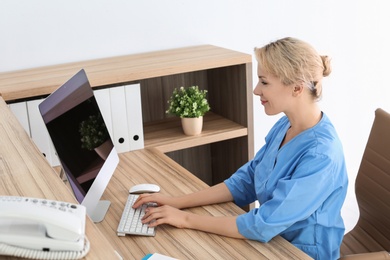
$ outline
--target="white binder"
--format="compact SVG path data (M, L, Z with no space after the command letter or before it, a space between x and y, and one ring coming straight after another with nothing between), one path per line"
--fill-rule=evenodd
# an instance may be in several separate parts
M144 135L143 130L142 109L140 88L140 84L132 84L130 85L114 87L105 89L95 90L94 94L100 109L117 152L120 153L144 148Z
M113 141L113 129L111 111L111 107L110 92L108 88L104 89L94 90L94 95L100 110L105 123L111 138Z
M30 129L31 137L38 148L44 155L50 164L52 166L56 166L60 165L60 163L53 144L50 137L38 108L38 105L42 102L42 98L38 100L27 101L27 109L30 125Z
M10 110L11 110L22 126L30 137L31 137L30 130L28 114L27 110L27 106L25 101L22 102L14 103L13 103L9 105Z
M126 111L126 106L125 91L123 86L118 87L113 87L109 89L110 93L111 107L111 111L113 130L113 142L116 149L119 153L125 152L130 150L129 141L129 132Z
M128 85L124 86L125 92L126 103L127 119L129 135L129 146L130 150L136 150L144 148L144 136L143 129L142 108L140 87L140 83L136 84Z

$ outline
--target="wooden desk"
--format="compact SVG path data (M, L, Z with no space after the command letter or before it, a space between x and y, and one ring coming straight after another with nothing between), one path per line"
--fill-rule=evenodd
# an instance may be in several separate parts
M87 217L86 233L91 243L91 250L85 259L117 259L114 249L126 259L140 259L148 253L157 252L181 259L312 259L281 237L277 237L268 243L261 243L253 241L229 238L197 231L184 229L177 229L168 225L157 227L156 237L141 237L135 236L117 237L116 231L123 209L129 189L132 185L146 182L159 184L164 194L175 195L189 193L203 188L207 185L154 147L142 150L120 154L120 163L103 197L110 200L112 204L103 222L95 224ZM1 139L0 152L0 195L26 196L76 202L71 193L49 165L7 107L4 101L0 96L0 135ZM197 213L218 216L243 214L241 209L232 203L222 203L224 204L193 208L187 210Z
M120 163L104 195L104 199L110 200L112 204L104 221L98 224L99 229L104 233L117 251L127 259L140 259L148 253L160 253L180 259L312 259L281 237L277 237L268 243L263 243L247 240L229 238L199 231L184 229L179 229L166 225L157 227L156 237L139 237L135 236L117 237L116 230L127 198L129 186L141 183L157 183L161 188L161 193L169 195L179 195L194 192L208 186L157 149L151 148L120 154ZM244 211L233 203L225 203L214 205L186 209L191 212L203 215L222 216L231 216L244 213Z
M44 198L77 203L73 195L50 166L46 160L9 109L2 98L0 96L0 195L5 195ZM87 217L86 226L86 233L91 244L91 250L85 259L118 259L114 249L105 237L91 220ZM0 256L1 259L15 259L10 257Z

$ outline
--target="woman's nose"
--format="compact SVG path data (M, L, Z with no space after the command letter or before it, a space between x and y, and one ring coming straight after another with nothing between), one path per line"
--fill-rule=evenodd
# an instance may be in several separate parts
M261 93L260 89L259 84L257 84L253 91L253 94L259 96L261 95Z

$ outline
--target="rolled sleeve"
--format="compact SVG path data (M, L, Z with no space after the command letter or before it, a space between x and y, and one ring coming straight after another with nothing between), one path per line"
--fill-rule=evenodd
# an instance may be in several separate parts
M254 173L256 166L263 156L264 152L264 148L259 150L254 159L248 162L238 169L231 177L224 181L225 185L227 186L233 197L234 201L237 205L242 206L247 205L257 200L255 187L254 182Z

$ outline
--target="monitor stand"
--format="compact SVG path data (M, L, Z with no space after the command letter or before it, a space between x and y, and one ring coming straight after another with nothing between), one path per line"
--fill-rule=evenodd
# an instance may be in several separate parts
M111 202L107 200L100 200L93 213L90 217L94 223L97 223L102 222L110 206Z

